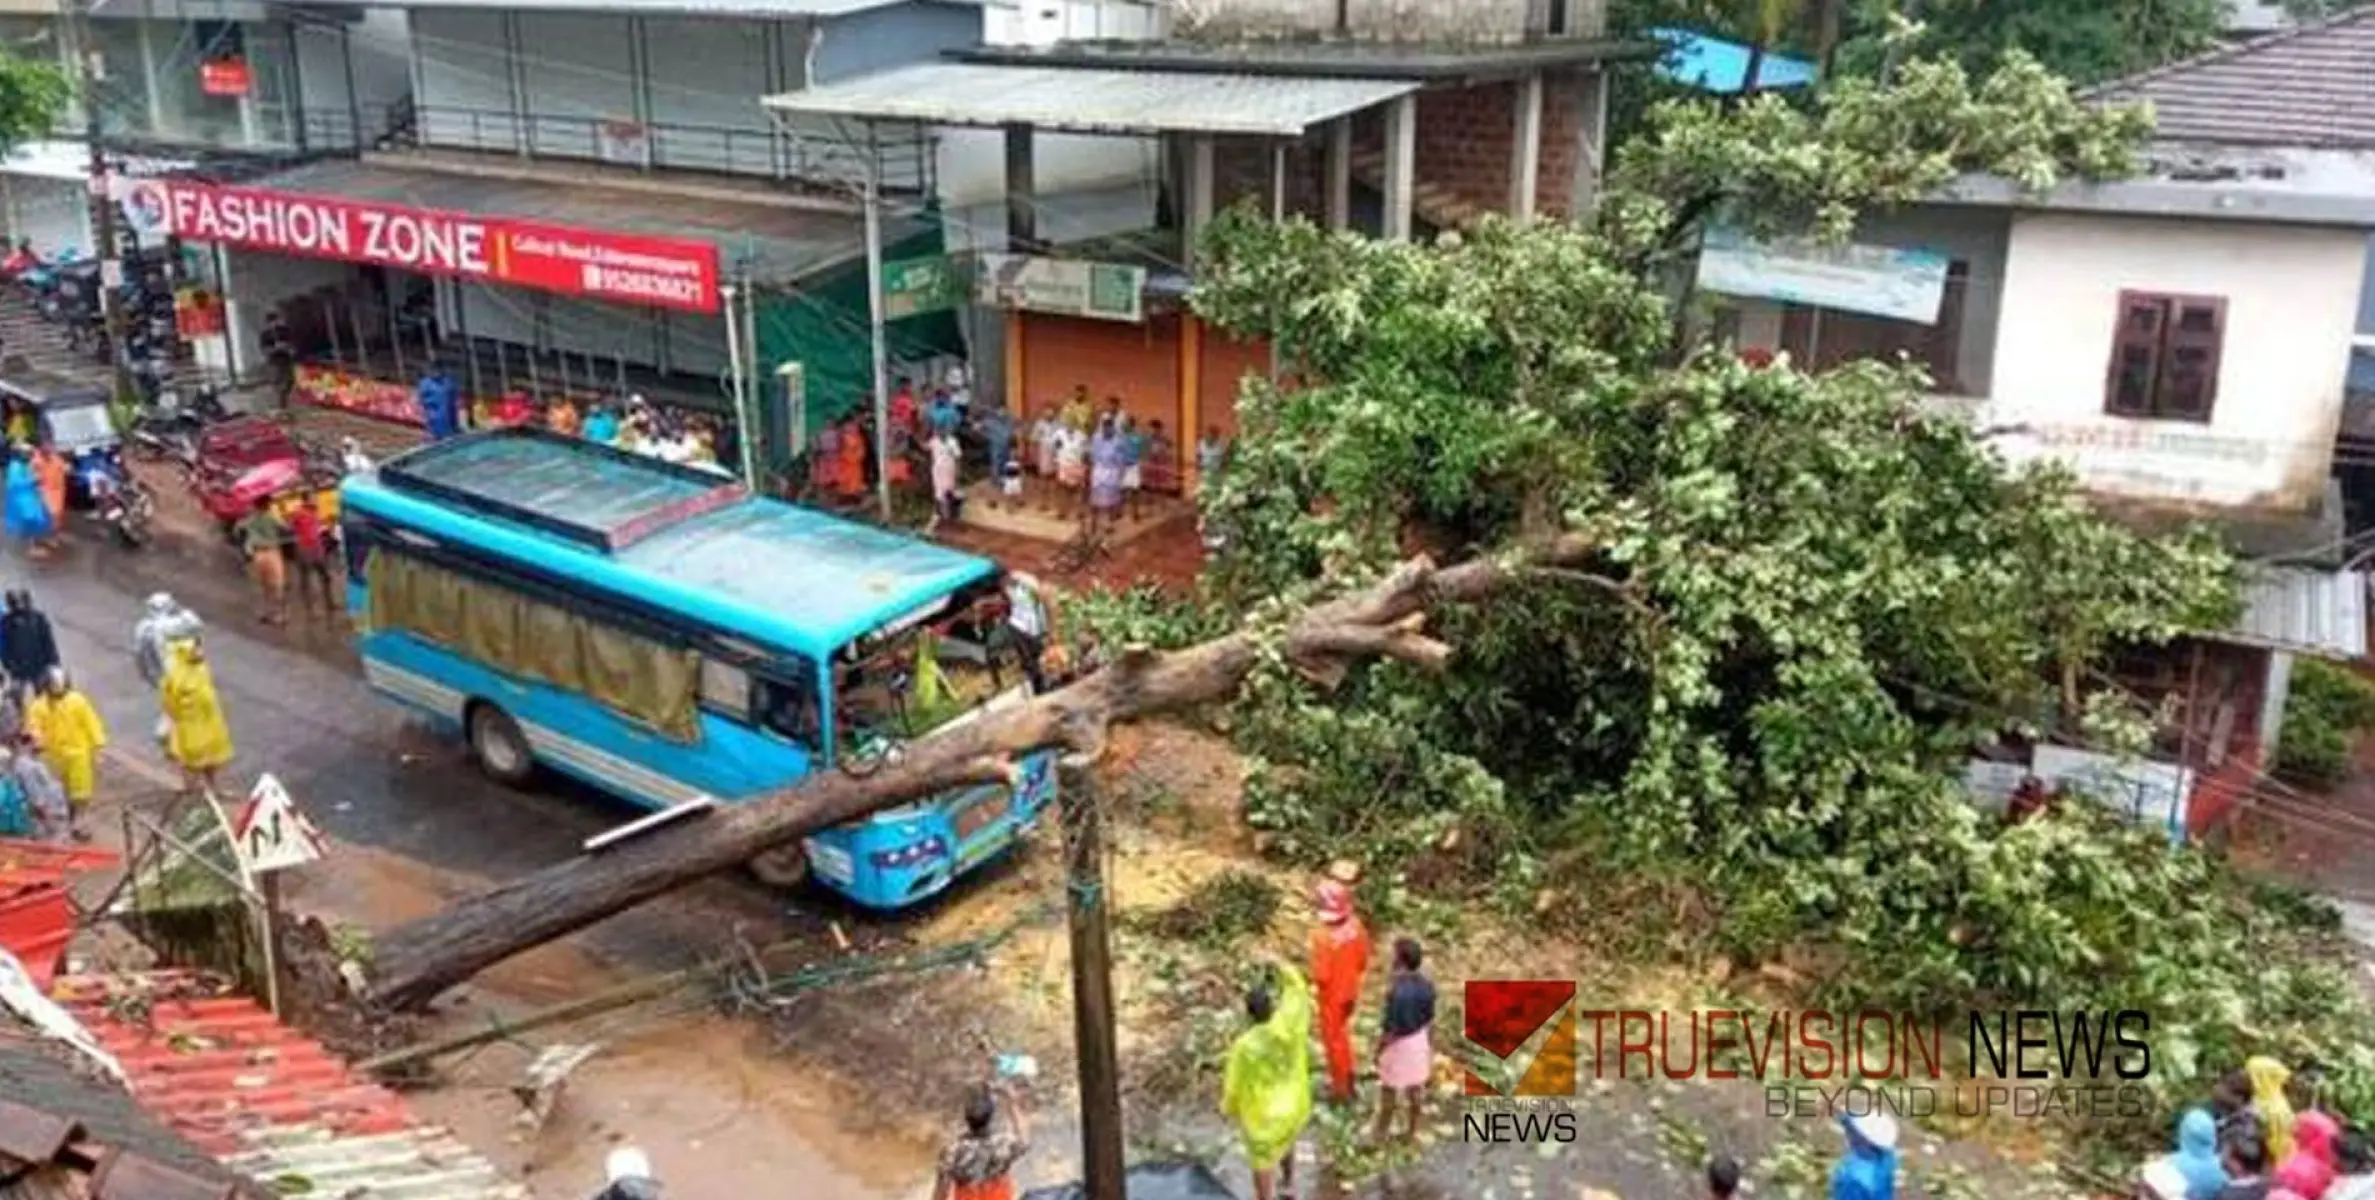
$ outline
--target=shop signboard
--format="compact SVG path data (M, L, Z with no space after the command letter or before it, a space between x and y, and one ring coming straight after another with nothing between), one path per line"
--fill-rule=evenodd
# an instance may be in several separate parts
M403 385L327 367L302 365L295 368L292 395L298 402L317 407L354 413L390 422L415 426L426 426L426 420L413 390Z
M1801 241L1760 243L1732 230L1714 229L1706 234L1698 266L1697 285L1707 291L1853 312L1927 325L1937 322L1949 267L1946 257L1929 251L1854 244L1832 247Z
M1134 323L1144 322L1143 293L1147 275L1143 268L1116 264L1003 254L982 254L976 277L976 293L981 303L1002 308Z
M222 187L178 179L135 180L127 186L124 207L142 237L164 236L509 285L626 304L714 314L721 309L718 250L709 242L572 228L495 216L443 211L251 188Z
M220 59L201 63L199 68L201 89L208 96L242 98L249 94L252 80L249 66L242 59Z
M956 261L948 255L935 256L889 262L882 266L885 320L895 320L954 309L966 298L966 286Z

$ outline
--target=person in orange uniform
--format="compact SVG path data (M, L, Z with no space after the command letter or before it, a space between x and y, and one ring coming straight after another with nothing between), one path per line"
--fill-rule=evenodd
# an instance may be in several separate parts
M1314 898L1320 924L1311 934L1311 975L1316 992L1318 1021L1327 1064L1331 1098L1340 1104L1353 1099L1354 1052L1351 1029L1371 949L1370 936L1355 912L1351 888L1337 879L1328 879L1318 886Z
M69 470L66 459L52 444L44 440L33 454L32 466L44 503L50 514L53 531L62 531L65 523Z

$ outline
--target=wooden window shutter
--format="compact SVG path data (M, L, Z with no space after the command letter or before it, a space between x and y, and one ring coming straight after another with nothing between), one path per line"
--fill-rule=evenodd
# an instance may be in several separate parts
M2172 297L2169 301L2171 309L2157 387L2156 412L2166 418L2200 421L2209 421L2215 405L2219 368L2222 355L2225 300L2213 297Z
M2115 328L2106 384L2105 411L2119 416L2142 417L2153 415L2160 374L2163 340L2169 320L2170 300L2166 297L2123 290L2119 299L2119 314Z

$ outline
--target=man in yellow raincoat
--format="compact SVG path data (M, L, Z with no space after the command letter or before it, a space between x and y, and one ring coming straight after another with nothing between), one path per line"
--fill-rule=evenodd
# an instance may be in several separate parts
M168 666L160 686L160 704L170 725L168 752L182 769L188 790L214 789L218 772L233 758L233 745L201 645L196 639L175 641L168 649Z
M1237 1036L1225 1063L1221 1109L1240 1132L1253 1173L1256 1200L1270 1200L1293 1189L1294 1149L1313 1111L1309 1045L1314 1005L1306 978L1293 967L1281 964L1272 967L1272 979L1250 992L1246 1005L1254 1026Z
M39 691L24 708L24 728L32 737L44 761L65 789L77 831L94 793L97 756L106 743L105 727L88 698L72 687L64 668L53 667L46 673Z

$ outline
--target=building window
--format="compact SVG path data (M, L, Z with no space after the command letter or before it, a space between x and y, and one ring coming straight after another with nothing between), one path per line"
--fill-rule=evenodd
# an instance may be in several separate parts
M2121 292L2106 386L2104 411L2115 416L2209 422L2215 406L2226 306L2224 298L2125 291Z
M1949 266L1936 321L1928 325L1832 309L1793 305L1784 309L1779 343L1802 369L1820 373L1855 361L1874 360L1894 363L1901 358L1924 368L1940 394L1962 395L1967 384L1959 375L1964 315L1971 280L1968 262L1954 261Z

